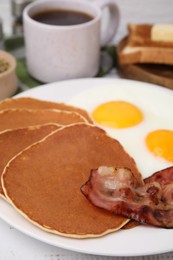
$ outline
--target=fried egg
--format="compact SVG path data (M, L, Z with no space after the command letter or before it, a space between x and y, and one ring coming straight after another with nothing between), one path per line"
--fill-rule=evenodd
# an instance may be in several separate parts
M169 130L162 129L158 129L149 133L148 134L146 138L146 143L150 151L156 155L157 156L163 158L168 161L173 162L173 131Z
M173 129L173 119L170 111L173 111L173 98L167 93L154 88L148 91L147 87L140 89L140 82L138 87L136 83L134 88L126 86L118 86L114 84L99 86L83 91L71 98L70 104L80 107L88 111L88 112L94 121L96 125L104 129L108 134L110 136L119 141L127 152L133 157L136 162L137 166L144 178L149 176L157 171L173 165L172 161L168 157L173 155L166 156L163 154L168 154L172 150L172 135L165 137L161 130L172 133ZM162 145L160 144L160 140L164 140ZM148 95L149 92L152 95Z
M92 114L93 119L98 123L105 126L116 128L124 128L134 126L141 122L143 119L143 115L141 111L134 105L128 102L124 101L110 101L105 103L104 103L95 108Z

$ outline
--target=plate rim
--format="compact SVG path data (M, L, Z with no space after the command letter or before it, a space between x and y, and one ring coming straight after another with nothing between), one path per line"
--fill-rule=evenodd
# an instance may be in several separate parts
M14 98L23 97L32 97L41 91L45 91L50 88L51 89L57 88L58 85L60 89L63 85L70 85L70 83L76 84L83 82L88 82L88 83L92 81L94 83L98 82L99 85L101 81L102 83L100 84L105 84L105 82L109 83L109 84L116 81L118 84L118 80L120 82L125 82L125 84L139 84L144 87L153 88L157 89L160 91L166 92L172 95L173 95L173 91L164 87L156 85L149 83L142 82L134 80L111 78L86 78L82 79L76 79L57 82L41 85L35 88L29 89L25 91L14 96ZM153 251L149 250L148 252L141 254L139 251L138 253L132 252L130 254L125 252L116 254L108 253L104 253L94 252L93 250L87 251L89 250L80 249L80 245L78 249L78 250L73 246L65 245L61 244L63 243L56 244L58 243L49 242L43 237L38 237L35 233L34 235L19 227L9 220L5 220L0 211L0 218L4 221L13 226L18 230L29 236L33 238L41 241L48 244L59 247L76 252L95 255L106 256L122 256L120 257L126 256L124 257L131 256L140 256L158 254L173 251L173 246L164 250L162 249L156 250L158 251ZM92 241L92 238L88 239ZM96 239L100 239L98 238L94 238L94 240ZM42 99L45 100L50 100L48 99ZM0 202L1 204L1 200L0 198ZM66 239L70 239L72 238L68 238ZM137 229L139 229L138 226ZM87 89L89 88L84 88Z

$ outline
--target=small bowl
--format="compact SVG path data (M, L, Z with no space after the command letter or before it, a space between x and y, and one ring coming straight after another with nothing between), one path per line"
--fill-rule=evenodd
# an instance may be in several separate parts
M4 51L0 50L0 60L2 60L8 63L9 65L9 66L4 72L0 72L0 100L10 97L16 92L18 83L17 81L16 70L16 59L10 54Z

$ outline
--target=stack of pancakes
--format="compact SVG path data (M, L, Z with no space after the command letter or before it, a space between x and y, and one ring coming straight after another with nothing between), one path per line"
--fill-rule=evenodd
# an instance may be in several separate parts
M72 237L81 238L101 236L108 233L118 230L126 224L129 220L123 217L114 215L96 207L90 204L80 191L80 187L88 179L91 169L97 168L102 165L120 167L126 167L132 170L139 182L142 182L142 178L133 159L126 152L118 141L108 136L105 131L94 125L92 120L86 111L61 103L56 103L39 100L31 98L18 98L14 99L10 99L0 102L0 174L1 178L0 189L0 193L1 197L7 200L15 209L29 220L44 230L65 236Z

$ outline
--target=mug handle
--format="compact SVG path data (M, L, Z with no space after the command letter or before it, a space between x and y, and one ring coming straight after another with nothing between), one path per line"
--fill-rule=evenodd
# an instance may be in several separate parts
M119 24L120 18L120 14L119 9L115 1L113 0L95 0L94 3L102 10L104 10L106 7L108 10L108 21L105 30L101 32L101 47L103 47L109 43L110 43L113 38L115 35L117 31Z

